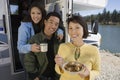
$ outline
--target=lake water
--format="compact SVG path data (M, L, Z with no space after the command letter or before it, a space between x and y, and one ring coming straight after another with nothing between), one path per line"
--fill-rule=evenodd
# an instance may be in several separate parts
M120 53L120 26L112 25L99 25L99 33L100 33L102 37L101 42L101 47L99 48L103 49L108 50L113 53Z

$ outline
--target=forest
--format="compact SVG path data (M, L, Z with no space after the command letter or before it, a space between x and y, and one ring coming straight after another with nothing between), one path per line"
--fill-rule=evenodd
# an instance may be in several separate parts
M116 9L111 12L106 10L106 9L105 7L102 13L95 14L97 15L92 15L86 16L84 17L87 22L91 22L93 20L97 20L100 24L113 25L120 25L120 11L117 11Z

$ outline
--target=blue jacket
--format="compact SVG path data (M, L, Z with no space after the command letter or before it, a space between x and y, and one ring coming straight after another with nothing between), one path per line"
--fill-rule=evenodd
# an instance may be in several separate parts
M35 35L35 33L31 22L21 22L21 24L18 30L18 39L17 46L19 53L23 53L23 54L27 53L31 51L31 44L28 44L28 42L33 35ZM60 29L58 29L57 34L63 34L63 31Z

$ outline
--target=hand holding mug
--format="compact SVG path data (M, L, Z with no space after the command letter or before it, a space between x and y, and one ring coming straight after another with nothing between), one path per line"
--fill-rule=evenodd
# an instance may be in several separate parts
M46 43L40 43L40 51L43 52L47 52L48 50L48 44Z
M38 45L35 43L31 45L31 51L34 52L40 52L39 45Z

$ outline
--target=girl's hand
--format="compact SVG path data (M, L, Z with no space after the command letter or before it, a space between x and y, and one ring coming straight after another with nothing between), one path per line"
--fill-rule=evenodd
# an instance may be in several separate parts
M62 57L58 54L54 57L56 58L54 59L57 65L62 66L64 61Z
M81 73L79 73L80 76L84 78L85 77L89 76L90 75L90 71L88 70L86 66L84 66L84 71Z

